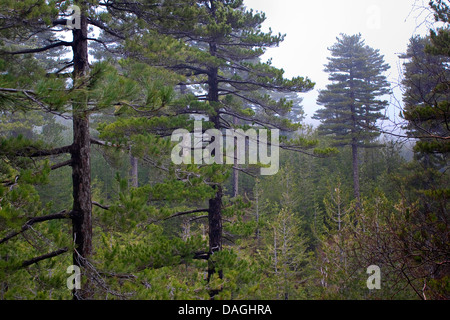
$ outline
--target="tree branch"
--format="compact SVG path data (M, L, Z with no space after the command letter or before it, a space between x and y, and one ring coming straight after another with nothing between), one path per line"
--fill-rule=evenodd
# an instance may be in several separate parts
M25 268L29 266L44 260L53 258L54 257L61 255L67 252L68 252L68 248L64 248L60 249L51 253L40 256L26 261L22 263L22 268Z
M93 201L92 204L104 210L110 210L110 206L105 206L100 204L100 203Z
M173 66L169 67L170 69L175 70L182 70L187 69L185 70L190 70L194 71L193 75L201 75L208 74L208 71L204 69L202 69L198 67L192 66L185 64L180 64Z
M23 93L28 92L26 93L31 93L35 94L34 93L32 90L18 89L8 88L4 88L0 87L0 91L4 92L15 93Z
M107 33L122 40L126 40L126 37L122 35L121 35L112 29L108 28L103 22L89 18L88 19L89 24L90 24L97 27L101 29Z
M31 49L27 49L16 51L0 51L0 54L5 54L16 55L20 54L37 53L46 51L50 49L65 46L72 46L73 44L72 42L60 41L55 43L54 43L44 47Z
M208 215L203 215L205 216L201 216L193 218L189 220L190 223L203 219L207 219L208 217Z
M72 212L68 212L67 210L55 214L46 216L38 217L33 218L29 220L22 226L21 230L17 232L13 232L9 234L4 238L0 240L0 244L4 243L28 230L33 224L54 220L56 220L71 219L72 215Z
M128 150L129 148L130 147L126 146L115 144L109 142L103 141L93 138L91 138L91 144L95 144L96 145L110 147L119 148L123 148Z
M191 214L198 213L209 212L209 209L197 209L199 210L195 210L183 212L177 213L169 217L162 220L162 221L166 221L174 218Z
M67 166L71 166L72 164L72 160L71 159L64 162L56 164L52 166L51 165L51 169L52 171Z
M21 152L17 153L17 156L36 157L42 157L58 155L64 154L71 153L72 147L72 145L69 146L66 146L49 150L39 150L29 155L20 153ZM30 151L29 148L24 150L29 151Z
M210 256L211 256L211 253L209 252L196 252L194 256L194 260L209 260Z
M0 92L15 93L22 93L28 99L40 107L45 111L49 113L54 114L61 117L65 119L71 119L71 117L70 116L66 116L54 110L47 106L41 101L36 98L37 95L34 91L25 89L21 89L7 88L0 87ZM36 110L30 107L27 107L29 109L34 110Z

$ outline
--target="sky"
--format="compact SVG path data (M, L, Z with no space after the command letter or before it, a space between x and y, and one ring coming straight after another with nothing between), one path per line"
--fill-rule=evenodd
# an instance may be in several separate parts
M385 98L391 103L386 112L393 122L398 118L401 92L398 86L402 73L401 68L402 62L398 55L405 52L410 38L414 35L426 35L433 26L433 17L428 8L428 0L250 0L244 0L244 4L250 9L264 12L267 18L263 26L264 32L271 28L274 33L286 34L285 40L278 48L269 48L262 60L272 59L272 64L276 67L284 69L286 77L302 76L310 78L316 85L314 91L300 95L304 98L303 106L307 116L305 121L314 125L320 124L311 118L319 107L316 103L319 90L325 88L328 83L328 74L323 71L330 53L328 49L336 42L336 38L342 33L350 35L361 33L362 37L369 46L380 51L391 68L386 74L394 90L393 96Z

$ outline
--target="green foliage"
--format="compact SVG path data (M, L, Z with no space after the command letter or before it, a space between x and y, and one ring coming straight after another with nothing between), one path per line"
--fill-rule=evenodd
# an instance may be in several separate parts
M285 71L259 60L267 48L278 46L285 36L260 30L266 15L245 9L243 1L208 1L180 0L119 2L103 11L104 2L88 1L84 12L104 28L98 40L88 44L96 61L91 61L89 72L71 82L65 47L34 54L10 54L14 51L40 47L58 41L50 30L44 30L72 1L25 1L2 1L0 13L11 19L0 19L0 210L0 299L72 299L72 292L65 286L74 248L70 212L73 200L71 167L52 168L71 159L67 156L36 157L36 153L74 143L68 113L74 110L91 116L93 141L91 148L93 218L93 253L83 268L83 285L92 285L92 299L209 300L213 291L216 299L241 300L306 299L449 299L449 240L447 146L442 139L422 137L415 147L416 158L408 162L403 157L405 146L390 140L377 141L376 123L386 102L377 98L389 92L382 72L388 70L379 51L366 46L359 36L343 36L333 48L327 69L332 83L320 95L319 101L326 107L316 114L324 123L318 130L302 125L301 93L311 90L314 85L307 77L285 78ZM231 165L174 165L169 158L174 144L168 138L175 129L194 130L192 115L204 116L203 129L231 127L244 129L277 127L283 130L279 175L256 178L239 175L240 195L230 199ZM407 53L405 83L407 90L405 116L411 136L418 137L418 125L444 138L448 88L442 78L447 73L448 33L445 29L432 33L430 39L413 39ZM208 240L209 202L216 197L219 185L224 191L220 211L223 227L223 250L213 253ZM335 148L355 140L359 146L380 146L361 151L361 201L357 207L352 197L352 153L349 147ZM382 291L368 291L366 268L372 264L382 267ZM448 22L448 5L443 1L430 2L438 20ZM64 254L26 266L26 261L67 248ZM64 209L63 219L32 223ZM130 158L138 159L137 172L130 172ZM417 102L417 98L437 98L435 103ZM208 279L210 267L219 270ZM131 176L137 175L137 186L133 185ZM100 42L111 47L107 51ZM313 153L293 153L289 150Z
M331 56L325 70L329 75L329 79L332 83L328 85L326 89L320 92L318 103L326 108L317 111L314 118L322 121L320 128L321 134L332 136L337 146L350 145L356 145L369 147L371 142L381 134L377 131L376 122L384 118L382 111L386 106L388 102L376 98L389 93L389 85L383 73L389 68L380 52L367 46L359 34L354 36L342 35L334 46L330 48Z
M419 140L415 147L417 154L422 157L426 155L434 161L429 161L429 165L439 165L440 157L447 155L449 151L449 144L445 139L449 133L448 127L446 124L449 111L449 107L448 103L449 93L447 86L449 76L448 67L449 55L443 51L439 51L439 48L445 45L445 33L438 35L434 33L429 37L422 38L416 37L411 39L407 52L403 57L406 60L405 65L405 80L402 82L406 89L404 97L405 105L405 109L402 115L408 122L407 130L410 136L419 138Z

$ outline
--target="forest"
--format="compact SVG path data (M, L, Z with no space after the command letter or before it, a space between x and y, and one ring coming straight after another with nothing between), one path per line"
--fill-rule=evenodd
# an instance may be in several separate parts
M380 50L367 45L363 34L338 34L335 44L328 48L329 58L323 70L329 81L316 100L320 108L314 115L320 126L306 123L302 96L316 88L312 74L286 78L285 71L262 59L268 49L280 46L286 35L262 30L267 14L248 8L243 0L0 0L0 300L437 300L450 300L450 216L449 212L450 90L450 0L431 0L427 7L439 27L431 28L426 36L412 36L400 57L403 71L395 130L387 130L379 124L389 120L386 112L394 86L387 77L390 67ZM225 145L232 153L224 154Z

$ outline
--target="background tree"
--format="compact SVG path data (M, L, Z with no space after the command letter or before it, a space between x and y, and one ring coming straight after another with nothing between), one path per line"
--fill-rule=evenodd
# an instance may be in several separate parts
M360 34L351 36L343 35L337 39L337 43L330 48L331 56L327 65L325 71L330 74L329 79L332 83L328 85L326 89L321 91L317 102L325 107L316 112L314 119L320 120L322 124L319 129L320 133L324 135L331 135L335 141L335 146L351 146L352 152L354 195L359 202L360 196L359 167L358 149L363 148L375 147L374 141L380 134L377 130L377 121L385 118L382 111L388 103L378 98L389 93L389 85L383 73L390 68L384 62L383 57L378 51L365 45Z
M450 58L445 55L438 55L429 53L432 47L432 40L428 37L424 38L416 37L411 39L406 54L401 57L407 61L403 64L405 68L404 79L402 83L405 91L403 100L405 104L403 115L408 124L409 136L419 139L415 147L417 154L423 156L424 164L428 167L439 167L439 157L441 164L448 153L448 144L444 138L449 135L448 123L446 123L446 114L448 114L448 108L446 105L449 98L449 93L444 88L449 78L448 63Z

